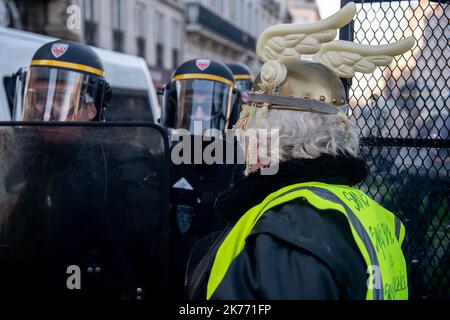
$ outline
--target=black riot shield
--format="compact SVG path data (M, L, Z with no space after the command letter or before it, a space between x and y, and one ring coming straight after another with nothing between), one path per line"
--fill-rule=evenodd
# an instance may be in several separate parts
M141 299L167 300L169 242L168 201L168 159L167 136L158 126L107 123L77 124L3 124L0 128L0 293L5 296L34 297L50 296L74 298Z

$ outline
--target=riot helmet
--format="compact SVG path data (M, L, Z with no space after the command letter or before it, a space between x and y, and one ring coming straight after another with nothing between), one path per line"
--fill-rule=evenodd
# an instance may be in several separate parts
M253 77L252 73L250 69L247 65L240 63L229 63L227 65L232 72L236 81L236 86L239 90L244 91L249 91L252 89L253 85Z
M233 99L233 103L231 120L230 122L234 125L238 119L243 105L248 102L248 93L252 90L253 84L253 76L248 66L241 63L229 63L227 65L233 73L234 77L236 81L236 88Z
M21 68L16 75L16 91L13 115L13 119L17 121L82 121L103 120L107 104L111 96L111 90L105 79L105 73L100 58L94 50L88 46L75 41L58 40L43 45L36 52L33 57L29 68Z
M231 127L230 118L235 81L232 73L227 66L215 60L205 59L194 59L186 62L179 66L175 71L171 82L166 85L164 90L162 124L167 128L178 129L186 129L192 134L200 134L209 129L217 129L222 131ZM197 131L200 126L202 132Z

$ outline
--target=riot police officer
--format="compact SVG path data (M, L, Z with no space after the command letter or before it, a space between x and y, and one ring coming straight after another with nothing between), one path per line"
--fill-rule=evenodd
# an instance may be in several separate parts
M232 116L232 105L235 88L235 80L233 74L227 66L220 62L208 59L193 59L184 63L177 68L170 83L165 86L162 123L170 131L172 139L183 130L185 134L182 141L172 143L172 157L176 148L188 140L192 142L186 151L191 154L184 159L192 160L208 148L211 143L222 141L224 150L231 144L234 150L234 142L217 136L218 132L222 134L232 127L234 123ZM221 228L221 217L215 214L214 203L218 194L229 187L243 169L233 164L219 163L207 164L203 159L199 162L189 161L179 164L171 163L171 213L174 236L173 240L174 292L181 297L187 261L192 248L196 241L203 236ZM216 136L209 139L204 139L210 129L216 130ZM201 144L201 148L195 149L196 144Z
M13 162L4 178L6 191L12 200L5 211L0 212L0 244L4 243L0 257L2 291L23 296L44 292L49 295L133 299L142 299L145 295L156 298L160 295L163 281L158 263L161 259L160 249L164 242L158 235L160 220L159 203L166 193L157 182L159 172L163 171L152 153L151 141L158 137L142 135L147 128L120 128L98 122L104 120L111 92L99 57L91 47L76 42L60 40L44 44L33 56L30 68L19 70L14 119L33 123L14 127L11 144L4 147L13 151L6 162ZM79 267L81 280L78 290L76 281L71 284L65 269L72 265ZM74 126L63 122L78 122Z
M233 125L237 120L242 109L242 105L246 104L248 101L248 92L252 89L253 85L253 77L252 73L250 69L247 65L240 63L229 63L227 65L233 73L234 77L236 81L236 88L233 99L232 115Z
M226 64L233 73L234 77L236 81L236 87L242 91L249 91L252 89L253 85L253 75L250 69L247 65L240 63L230 63Z
M163 106L162 123L166 128L177 129L185 129L189 131L193 134L199 134L199 132L194 132L194 121L201 121L203 129L217 129L222 131L231 127L229 116L231 108L231 100L235 83L234 76L228 67L220 62L208 59L193 59L182 64L175 70L172 81L165 85Z

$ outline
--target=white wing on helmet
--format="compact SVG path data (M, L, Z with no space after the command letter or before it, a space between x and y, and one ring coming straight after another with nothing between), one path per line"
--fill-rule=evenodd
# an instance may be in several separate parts
M314 60L323 64L330 68L341 78L350 78L354 76L355 72L368 73L372 73L377 67L389 65L392 61L393 57L404 53L412 48L415 43L413 36L396 42L384 45L378 45L374 46L368 45L364 45L346 41L333 41L322 45L320 51L314 56Z
M333 15L323 20L307 24L282 24L276 25L265 30L259 37L256 51L261 60L265 62L270 60L279 62L283 64L288 64L297 62L300 58L302 54L316 54L321 48L321 43L331 42L336 36L338 29L344 26L351 21L356 12L356 7L355 3L349 3L339 11Z

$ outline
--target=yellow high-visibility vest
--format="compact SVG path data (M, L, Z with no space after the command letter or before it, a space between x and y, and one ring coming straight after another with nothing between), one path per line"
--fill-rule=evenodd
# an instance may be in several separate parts
M401 249L401 245L405 237L405 228L398 218L358 189L342 185L333 185L316 182L310 182L287 186L269 195L259 204L248 210L239 220L226 237L218 249L208 281L207 288L207 299L210 299L225 276L228 269L232 262L244 248L246 239L257 222L265 212L278 205L300 198L316 209L325 212L333 212L328 210L333 210L339 212L345 216L349 223L353 237L365 261L368 275L366 299L372 300L395 299L408 299L407 273L405 259Z

